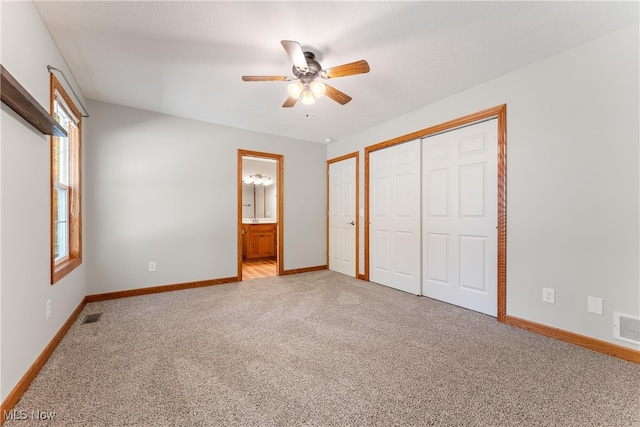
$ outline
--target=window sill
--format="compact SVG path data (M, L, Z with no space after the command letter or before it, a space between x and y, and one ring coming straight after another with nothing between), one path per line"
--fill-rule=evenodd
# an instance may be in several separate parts
M82 259L79 257L75 257L62 261L55 265L52 270L52 277L51 284L54 284L71 272L76 268L82 263Z

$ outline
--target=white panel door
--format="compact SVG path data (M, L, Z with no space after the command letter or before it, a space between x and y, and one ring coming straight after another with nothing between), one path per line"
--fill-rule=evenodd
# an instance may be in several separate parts
M420 152L421 146L419 140L414 140L370 153L370 190L369 195L370 217L370 280L377 283L415 294L420 294L420 270L421 266L420 243L420 165L421 161Z
M341 273L354 277L356 276L355 265L355 234L356 206L355 202L356 190L356 161L354 157L329 164L329 265L329 269Z
M422 295L494 316L497 314L497 120L493 119L484 122L423 139L423 220L422 224L423 266Z

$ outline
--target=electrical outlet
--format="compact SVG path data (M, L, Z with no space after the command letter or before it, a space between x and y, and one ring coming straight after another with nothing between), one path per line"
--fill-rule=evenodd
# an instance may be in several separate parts
M156 263L155 261L148 263L149 272L156 272L156 267L157 269Z
M549 303L551 304L555 304L555 289L547 288L543 288L543 294L542 298L543 302Z
M51 315L51 300L47 300L46 305L46 319L49 319Z

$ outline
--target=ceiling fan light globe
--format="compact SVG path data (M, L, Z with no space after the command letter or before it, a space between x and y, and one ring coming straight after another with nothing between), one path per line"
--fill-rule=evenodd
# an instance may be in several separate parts
M315 98L319 98L323 96L325 94L326 90L326 85L323 83L316 81L312 81L310 84L310 88Z
M302 93L304 88L302 83L300 81L296 82L295 82L288 85L287 89L290 96L296 99L300 98L299 97Z
M302 98L301 102L305 105L311 105L315 103L315 98L311 90L305 90L302 95Z

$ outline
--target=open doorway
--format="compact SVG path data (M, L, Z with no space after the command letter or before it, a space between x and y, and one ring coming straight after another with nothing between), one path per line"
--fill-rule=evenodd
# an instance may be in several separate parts
M283 197L283 155L245 150L238 150L238 280L244 280L279 275L282 270L282 259L283 249L282 245L283 227L282 215Z

